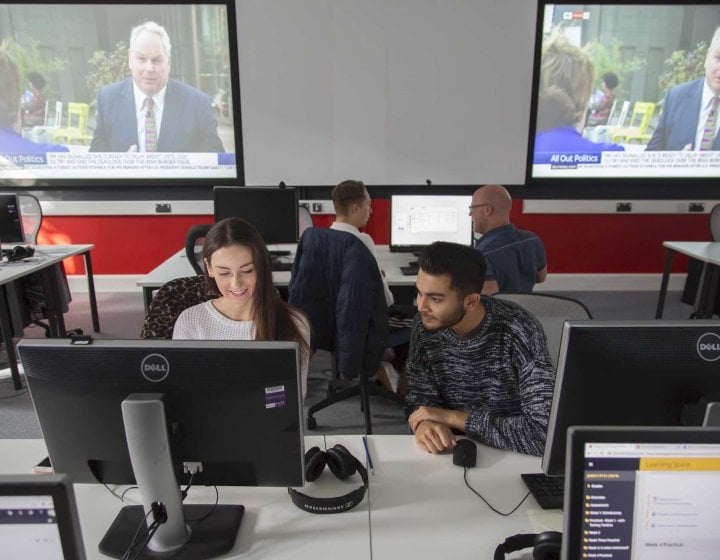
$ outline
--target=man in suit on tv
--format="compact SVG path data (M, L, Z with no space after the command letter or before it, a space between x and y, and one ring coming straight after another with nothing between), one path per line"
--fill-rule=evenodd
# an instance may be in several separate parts
M717 116L720 92L720 27L715 32L705 58L705 76L673 87L667 92L663 104L663 110L656 128L645 150L720 150L720 141L717 136Z
M200 90L169 78L171 63L171 46L169 37L165 29L157 23L148 21L131 30L129 53L129 65L132 77L103 87L99 92L97 100L97 122L90 148L92 152L133 152L137 151L180 152L223 152L224 148L217 132L217 123L211 108L211 98Z

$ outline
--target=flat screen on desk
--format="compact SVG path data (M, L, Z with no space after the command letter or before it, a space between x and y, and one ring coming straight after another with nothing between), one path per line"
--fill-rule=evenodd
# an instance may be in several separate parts
M276 187L229 187L219 186L214 188L214 213L216 222L226 218L239 217L253 224L267 244L283 244L296 243L298 239L298 201L296 189L289 187L282 188Z
M436 241L446 241L469 245L472 240L472 221L469 215L469 207L472 197L457 195L392 195L390 207L390 250L398 251L419 249Z
M204 468L194 476L193 484L264 486L301 486L303 482L303 447L301 428L297 343L253 341L97 340L88 345L75 345L66 340L25 339L18 345L29 387L44 439L54 471L70 475L75 482L133 483L133 477L120 404L131 394L159 393L163 395L174 470L179 483L188 482L183 463L200 462Z
M69 186L123 184L179 184L212 184L218 180L242 180L241 132L234 1L222 0L191 4L183 0L156 0L150 3L61 2L43 3L27 0L2 5L2 39L9 39L8 52L20 67L22 99L20 113L21 139L4 124L0 136L0 180L15 180L27 185ZM40 94L30 86L28 79L39 73L45 85ZM152 21L159 26L139 33L131 45L131 30ZM148 95L153 99L153 117L148 119Z
M702 425L706 403L720 401L720 323L709 321L656 321L567 321L564 326L543 460L543 471L549 475L562 475L565 467L567 430L571 426L663 426Z
M0 242L7 243L24 243L24 238L20 206L16 194L12 193L0 193Z
M556 188L564 186L576 189L564 191L582 197L586 192L623 194L630 191L659 198L673 188L698 189L709 196L720 192L720 138L703 143L702 136L706 116L701 109L706 57L713 33L720 24L720 2L642 2L634 0L618 3L593 1L581 4L557 4L540 0L538 9L527 172L526 181L531 186ZM710 77L708 84L720 92L720 78ZM719 64L711 53L709 67Z

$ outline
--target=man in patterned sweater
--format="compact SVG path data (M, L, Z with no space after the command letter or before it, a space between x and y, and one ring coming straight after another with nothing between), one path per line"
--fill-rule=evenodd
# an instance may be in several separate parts
M552 397L555 370L549 354L546 337L541 325L534 316L516 304L481 295L485 274L485 262L481 253L469 247L451 243L437 242L424 249L419 258L419 269L416 287L419 314L413 326L407 370L409 387L406 399L406 412L418 446L427 452L439 453L456 445L455 431L464 432L468 437L490 446L536 455L542 455Z

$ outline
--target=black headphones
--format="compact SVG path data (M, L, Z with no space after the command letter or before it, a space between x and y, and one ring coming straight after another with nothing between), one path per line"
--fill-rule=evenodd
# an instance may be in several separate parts
M533 560L559 560L561 551L562 533L555 531L547 531L537 534L519 534L509 537L495 549L494 560L504 560L505 554L528 548L533 547Z
M352 509L363 500L368 484L368 478L367 471L360 461L349 452L344 446L338 444L326 451L322 451L319 447L313 447L305 453L305 477L307 482L311 482L319 478L326 465L337 478L342 480L351 476L357 472L362 477L363 485L349 493L338 497L326 498L311 497L291 488L287 488L292 500L296 506L310 513L322 514L339 513Z
M13 262L19 261L33 256L35 252L34 248L30 246L22 246L18 245L13 248L7 255L8 261Z

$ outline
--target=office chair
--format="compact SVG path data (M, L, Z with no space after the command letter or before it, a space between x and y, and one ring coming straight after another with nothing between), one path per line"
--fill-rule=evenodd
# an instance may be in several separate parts
M705 266L703 262L697 259L689 258L687 272L687 276L681 297L681 301L689 305L695 306L698 292L704 274ZM709 214L709 231L712 242L720 242L720 204L716 204L711 210ZM720 315L720 292L715 303L714 314ZM694 311L689 318L695 318Z
M34 195L23 193L17 195L18 203L20 207L20 212L23 234L25 243L33 245L37 243L37 237L43 221L42 209L39 201Z
M297 248L289 289L289 302L304 311L311 322L312 332L311 346L313 351L320 349L332 352L333 378L328 385L328 397L308 408L307 429L314 429L318 426L314 414L349 397L359 396L367 434L372 433L369 396L378 395L402 404L401 396L373 383L371 379L379 367L386 343L388 331L388 312L379 270L373 255L357 237L347 232L312 227L305 230Z
M204 239L213 224L201 224L192 226L187 232L185 242L185 251L188 261L199 276L204 274L204 269L202 255L202 251L196 251L197 247L204 245Z
M514 302L533 314L540 322L546 335L551 358L556 366L559 354L562 332L565 321L570 320L582 320L593 319L589 309L580 301L566 297L543 293L508 293L496 293L495 298Z
M180 313L190 307L218 297L217 293L207 288L204 276L193 276L174 279L166 283L158 290L149 307L144 322L140 337L142 339L171 339L174 325Z

